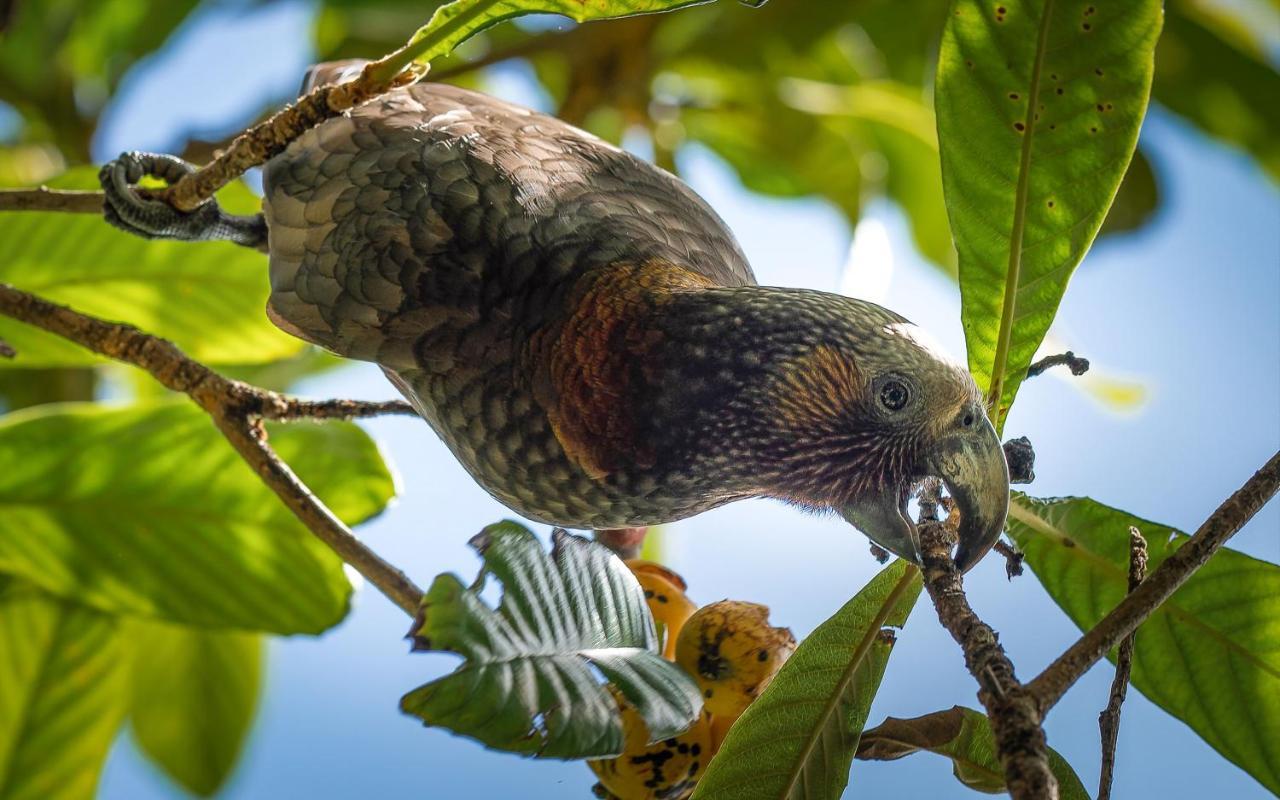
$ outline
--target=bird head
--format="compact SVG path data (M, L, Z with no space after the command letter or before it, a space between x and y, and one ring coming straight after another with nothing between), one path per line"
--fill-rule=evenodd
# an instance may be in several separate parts
M833 510L882 547L910 561L921 562L918 532L907 511L908 499L927 477L938 478L947 488L961 516L956 562L962 571L968 569L994 545L1003 528L1009 502L1009 476L1003 449L985 410L982 395L968 371L948 356L921 328L875 304L826 293L754 287L738 291L748 302L736 304L735 315L748 332L744 345L763 366L744 392L754 396L751 428L739 450L753 450L756 491L812 508Z

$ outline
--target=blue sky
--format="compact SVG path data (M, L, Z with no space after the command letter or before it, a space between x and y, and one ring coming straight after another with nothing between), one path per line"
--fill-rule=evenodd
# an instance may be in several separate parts
M1087 495L1150 519L1191 530L1280 445L1280 196L1246 157L1208 142L1176 119L1157 110L1150 115L1142 139L1163 180L1164 205L1157 220L1138 234L1107 240L1094 249L1076 274L1059 315L1054 334L1104 371L1142 383L1148 396L1139 411L1115 414L1064 381L1044 376L1025 385L1006 432L1030 437L1038 452L1036 496ZM406 654L407 619L374 591L362 590L349 621L322 638L273 641L264 703L241 766L226 792L226 797L354 797L407 792L430 798L585 798L593 780L584 765L535 762L493 753L402 717L395 706L401 693L451 668L448 657ZM202 13L158 56L130 75L94 146L99 159L125 149L173 149L189 134L217 134L216 125L245 120L270 100L292 93L308 61L310 5L287 1L263 9ZM812 517L775 503L750 500L671 526L663 538L668 563L687 577L694 600L745 599L770 605L774 620L803 636L877 572L865 539L839 520ZM421 421L387 419L367 425L400 473L405 492L393 507L359 534L423 584L443 570L470 576L478 565L464 541L485 524L511 514L475 486ZM762 283L836 289L849 255L851 232L839 214L819 201L765 199L746 193L716 157L696 149L681 154L681 168L736 232ZM1268 796L1251 778L1219 757L1182 724L1131 692L1121 734L1116 796L1253 798ZM870 720L978 703L958 650L922 603L903 632ZM981 564L966 581L974 607L999 631L1023 677L1033 675L1078 634L1030 575L1008 583L997 558ZM930 330L954 353L963 354L957 288L913 253L896 210L877 205L871 215L887 232L894 268L881 302ZM1097 668L1076 686L1047 722L1050 742L1074 764L1088 787L1097 785L1097 718L1111 680L1110 668ZM887 764L855 764L848 797L965 797L944 759L923 755ZM100 795L131 800L177 796L123 736L106 768ZM384 398L394 394L376 369L358 364L302 386L306 395ZM1233 546L1258 557L1280 561L1280 510L1274 503L1237 536ZM517 101L538 102L524 71L508 68L490 88Z

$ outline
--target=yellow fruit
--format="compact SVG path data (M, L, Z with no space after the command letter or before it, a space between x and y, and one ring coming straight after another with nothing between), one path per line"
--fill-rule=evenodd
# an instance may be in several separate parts
M598 778L605 797L611 796L617 800L683 800L691 795L698 779L704 771L711 755L711 733L709 716L704 712L689 730L680 735L652 745L646 744L649 735L638 713L620 700L626 749L618 758L587 761L588 765Z
M643 559L630 559L625 562L632 572L638 576L643 573L655 574L678 586L681 591L687 591L688 587L686 582L681 575L661 564Z
M711 751L713 755L717 753L726 738L731 727L739 717L713 716L710 721L711 735Z
M628 563L644 591L648 606L663 638L662 655L669 660L674 660L676 643L680 630L697 608L684 593L684 581L676 573L650 562L639 562L639 568L633 560Z
M737 717L767 685L796 647L796 642L789 629L771 627L768 623L768 608L758 604L725 600L702 607L685 623L677 639L676 662L692 675L703 692L705 709L713 715L732 719Z

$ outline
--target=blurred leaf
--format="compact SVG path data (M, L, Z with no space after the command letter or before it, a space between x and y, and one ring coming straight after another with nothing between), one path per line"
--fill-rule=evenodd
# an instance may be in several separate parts
M37 184L65 171L65 162L61 154L56 148L46 144L29 144L0 147L0 187L15 186L26 186Z
M197 4L196 0L44 0L17 3L11 26L0 38L0 98L24 116L29 129L25 138L52 140L69 161L88 161L90 141L98 115L128 69L143 56L159 47Z
M105 615L53 598L20 581L11 580L0 596L0 796L8 800L88 800L93 797L102 765L127 708L127 666L117 622Z
M993 404L993 419L1000 426L1036 349L1050 325L1071 274L1091 244L1130 162L1148 100L1153 49L1160 29L1161 3L1153 0L1094 6L1083 0L994 4L972 0L957 0L943 36L935 97L940 135L944 190L959 255L962 310L971 370Z
M999 760L993 733L986 715L972 709L956 706L951 709L909 719L889 717L877 727L863 732L857 754L859 760L895 760L924 750L952 759L954 776L968 788L987 793L1003 793L1007 791L1004 772ZM1058 781L1060 800L1089 800L1089 795L1071 766L1056 751L1049 749L1050 768Z
M596 758L617 756L625 744L618 703L591 673L594 666L616 687L644 720L652 743L681 733L699 716L703 702L695 682L676 665L661 658L651 616L642 590L629 569L605 547L557 530L550 558L532 533L512 521L489 526L470 542L484 559L484 568L470 589L451 573L438 576L428 591L414 629L415 648L453 652L466 659L456 670L403 696L400 708L430 725L444 727L498 749L552 758ZM503 597L496 611L485 606L479 595L487 575L502 582Z
M263 660L263 640L261 635L134 621L129 628L129 642L135 650L130 711L133 734L142 752L186 790L204 797L216 794L234 768L255 715L260 689Z
M871 702L875 697L895 639L883 626L902 627L922 588L919 570L898 559L882 571L836 614L819 626L801 644L760 697L735 722L694 793L693 800L833 800L840 797L849 779L849 770Z
M414 33L406 48L414 52L416 63L426 64L454 50L459 44L477 33L508 19L535 13L561 14L579 23L583 22L679 9L683 7L705 3L711 0L456 0L436 9L428 22Z
M227 377L243 381L257 387L282 392L292 391L299 382L327 375L339 369L351 367L359 363L339 356L315 346L306 346L300 353L279 360L258 364L224 366L218 371ZM147 376L150 384L159 385Z
M1140 147L1135 152L1111 206L1098 233L1098 237L1135 231L1148 223L1159 206L1160 196L1156 175Z
M300 352L304 343L274 328L264 311L269 289L266 258L261 253L225 242L196 243L149 241L116 230L95 215L33 212L0 215L0 280L88 314L128 323L174 342L193 358L212 364L260 364ZM101 360L77 345L19 322L0 319L0 335L18 351L18 358L0 361L0 369L84 365ZM63 188L96 187L93 170L80 168L50 183ZM218 197L231 208L261 203L240 183Z
M1164 30L1157 51L1153 97L1161 104L1190 121L1207 134L1242 148L1254 156L1274 181L1280 178L1280 101L1280 76L1264 54L1252 50L1250 40L1237 38L1233 41L1223 35L1223 26L1209 26L1197 4L1183 0L1168 3Z
M1137 630L1131 683L1154 703L1180 719L1229 760L1243 768L1271 791L1280 793L1280 567L1225 548L1196 573ZM1179 532L1084 498L1041 500L1016 494L1009 509L1008 531L1047 591L1082 630L1090 629L1126 595L1130 525L1137 527L1149 543L1149 574L1189 538Z
M866 151L856 165L856 180L882 188L907 214L915 243L921 254L954 276L956 264L942 188L936 125L933 111L924 103L919 89L891 81L865 81L845 86L798 80L783 81L783 93L789 105L812 114L836 116L857 127Z
M1090 373L1077 380L1079 387L1085 394L1108 410L1121 413L1129 413L1138 411L1146 404L1148 397L1148 387L1140 381L1130 380L1101 373L1094 373L1092 368Z
M337 556L304 528L225 442L204 413L181 400L112 408L87 403L44 406L0 418L0 462L8 465L0 475L0 571L21 576L48 591L104 611L157 618L202 626L239 628L280 633L319 633L340 621L347 612L350 589ZM380 512L394 492L393 481L374 444L355 424L333 423L272 427L272 445L338 516L353 524Z

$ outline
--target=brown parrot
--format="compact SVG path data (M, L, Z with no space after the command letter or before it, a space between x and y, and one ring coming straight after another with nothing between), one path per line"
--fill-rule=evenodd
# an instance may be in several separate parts
M173 157L128 153L103 168L109 221L138 234L187 239L230 238L269 251L271 291L267 314L283 330L346 357L375 362L436 432L467 471L494 497L527 518L569 528L599 529L650 525L678 520L735 500L762 496L838 513L885 549L918 563L920 543L905 505L914 486L930 475L944 481L962 514L956 562L967 569L993 545L1002 530L1009 498L1006 459L971 375L935 349L913 324L876 304L813 290L758 286L740 247L717 214L678 178L561 121L472 91L440 84L421 83L397 90L307 131L264 167L264 214L249 218L226 215L212 201L186 216L130 190L144 172L174 180L192 168ZM358 64L316 67L308 83L332 82Z

